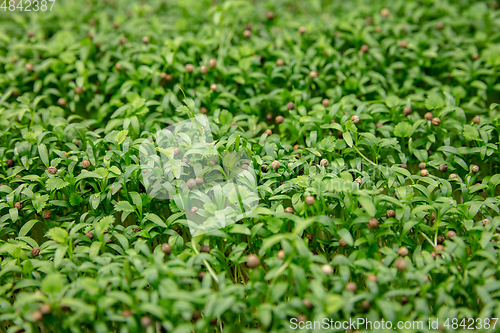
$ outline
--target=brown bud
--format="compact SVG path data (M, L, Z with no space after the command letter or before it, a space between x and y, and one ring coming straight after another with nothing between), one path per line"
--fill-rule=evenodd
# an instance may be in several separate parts
M472 56L472 57L473 60L477 60L479 58L479 54L478 53L474 53Z
M213 58L210 59L208 64L210 68L215 68L217 63L217 60Z
M386 213L386 217L389 218L395 218L396 216L396 214L394 210L390 209L391 210L387 210Z
M405 40L401 40L399 43L399 46L402 48L406 48L408 45L406 41Z
M279 161L276 160L271 163L271 167L275 170L277 170L278 169L280 165Z
M247 29L248 30L244 30L243 35L245 38L250 38L251 36L251 31Z
M492 222L488 219L486 218L482 220L483 227L484 225L485 227L488 223Z
M280 124L283 123L284 119L284 117L280 115L276 117L275 120L276 124Z
M133 316L133 314L131 310L127 309L122 311L122 316L124 317L128 317Z
M195 179L189 179L186 183L187 187L190 189L192 189L196 187L196 183Z
M294 209L292 207L288 207L283 210L287 213L294 214Z
M144 44L148 44L150 42L150 38L148 36L144 36L143 38L142 36L142 41Z
M206 74L208 71L208 67L204 66L202 66L200 67L200 71L202 74Z
M479 172L479 166L475 165L474 164L471 168L472 173L476 173Z
M432 119L432 125L434 126L438 126L442 123L441 122L440 118L436 117Z
M324 167L327 167L329 165L329 161L327 159L323 159L320 161L320 165Z
M437 245L436 247L435 245L434 251L437 253L443 252L444 250L444 249L443 245Z
M210 90L214 91L213 92L217 91L218 86L216 86L218 85L214 83L210 85Z
M34 67L34 64L32 62L28 62L25 66L25 69L29 72L33 71Z
M424 116L425 119L429 121L431 121L433 118L433 114L431 112L427 112Z
M7 167L11 168L12 167L16 164L15 163L12 159L8 159L10 160L7 160L6 165L7 163Z
M43 319L43 314L39 311L34 311L32 315L32 317L33 321L38 322L42 321Z
M298 30L300 34L305 34L307 30L304 26L300 26Z
M206 245L202 245L200 248L200 252L205 253L209 253L210 251L210 246Z
M315 71L310 71L309 76L312 80L313 79L317 77L318 75L319 74Z
M91 240L94 238L94 234L91 232L87 232L85 235Z
M121 70L121 64L120 63L116 63L115 65L115 69L119 71Z
M284 64L284 60L280 58L281 59L277 59L276 62L277 66L283 66Z
M372 274L368 275L366 278L366 280L369 281L377 282L377 278L376 275Z
M83 93L83 88L81 87L76 87L75 89L75 93L79 95Z
M427 166L425 162L421 162L420 164L419 162L419 169L422 170L426 168Z
M308 309L310 310L311 309L314 307L310 300L306 298L305 297L302 301L303 305Z
M279 250L277 256L278 258L282 260L283 259L285 258L285 251L283 250Z
M272 130L271 129L267 129L265 132L268 136L272 135Z
M457 178L457 175L452 173L452 174L449 175L449 179L452 179Z
M295 109L295 104L293 102L289 102L287 105L287 109L290 111Z
M390 15L390 10L386 8L383 8L380 13L382 13L380 14L384 17L389 17Z
M477 116L473 118L473 123L475 124L479 124L480 122L480 118L481 117Z
M85 159L86 160L83 160L81 164L84 169L85 169L89 168L91 164L90 161Z
M207 114L208 111L205 107L201 107L200 109L200 113L205 114Z
M359 117L360 116L354 115L351 117L351 121L355 124L359 123L360 120Z
M23 206L21 202L16 202L14 205L15 208L19 210L21 210Z
M445 240L445 236L441 235L440 234L437 238L437 244L443 244Z
M177 147L175 147L174 150L174 154L175 156L179 156L181 153L181 149Z
M58 100L58 104L63 107L67 104L67 103L66 99L62 98L59 98Z
M369 46L365 44L361 46L360 51L361 53L365 53L369 51Z
M57 173L58 169L53 166L50 166L47 170L49 173L53 175Z
M404 115L407 116L411 114L412 113L412 109L409 107L405 107L403 110Z

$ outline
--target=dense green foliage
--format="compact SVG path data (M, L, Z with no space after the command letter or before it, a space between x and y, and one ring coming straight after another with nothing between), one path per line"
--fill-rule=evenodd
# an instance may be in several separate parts
M390 321L423 320L427 329L428 318L482 318L500 318L499 231L499 169L500 12L496 3L459 0L387 1L242 1L156 0L137 2L129 0L85 1L56 1L52 11L33 13L0 9L0 332L289 332L291 319L307 320L365 318ZM247 218L209 235L191 237L185 214L173 201L150 198L141 182L139 146L162 129L201 112L207 115L219 154L243 150L251 156L258 183L259 207ZM440 326L443 331L456 331L451 327Z

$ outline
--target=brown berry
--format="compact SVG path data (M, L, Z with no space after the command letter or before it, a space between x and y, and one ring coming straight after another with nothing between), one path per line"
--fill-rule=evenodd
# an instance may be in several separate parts
M482 220L483 227L484 225L485 227L488 223L492 222L488 219L486 218Z
M457 175L453 173L449 175L449 179L452 179L457 178Z
M369 46L365 44L361 46L360 51L361 53L365 53L369 51Z
M433 114L431 112L427 112L424 116L425 119L429 121L431 121L433 118Z
M362 185L362 181L361 178L357 178L354 180L356 183L359 183L357 184L361 186Z
M259 266L260 265L260 261L257 255L253 254L249 254L247 259L246 266L250 268L255 268Z
M481 117L477 116L473 118L473 123L475 124L479 124L480 122L480 118Z
M84 169L85 169L89 168L91 164L90 161L85 159L86 160L83 160L81 164Z
M421 162L420 164L419 162L419 169L422 170L426 168L427 166L425 162Z
M357 288L357 285L353 282L348 282L345 287L345 289L349 291L356 292Z
M38 310L33 312L32 317L33 321L38 322L42 321L43 319L43 314L39 311Z
M275 170L277 170L278 169L280 165L279 161L276 160L271 163L271 167Z
M322 100L322 104L325 108L329 106L330 102L328 98L327 100L326 98Z
M386 8L383 8L380 13L382 13L380 14L384 17L389 17L390 15L390 10Z
M34 68L34 64L32 62L28 62L25 66L25 69L30 72L31 70L32 72Z
M251 31L247 29L245 31L244 29L243 36L246 38L250 38L251 36Z
M200 282L202 282L205 275L205 272L200 271L197 276L197 277Z
M270 20L271 19L273 19L275 15L273 11L267 11L266 14L266 18Z
M147 316L143 316L141 319L141 325L144 327L148 327L152 325L153 323L153 322L151 318Z
M47 303L42 304L39 308L39 310L43 315L47 315L51 313L51 305Z
M272 130L271 129L267 129L265 132L268 136L272 135Z
M448 166L444 164L440 164L439 166L439 170L442 172L447 172L448 170Z
M395 218L396 216L396 214L394 210L390 209L391 210L387 210L386 213L386 217L389 218Z
M33 247L31 250L31 255L34 256L38 256L40 252L40 247Z
M282 260L283 259L285 258L285 251L283 250L279 250L277 256L278 258Z
M300 32L298 33L305 34L307 30L306 27L302 26L300 27L299 27L298 31Z
M280 58L281 59L277 59L276 62L277 66L283 66L284 64L284 60Z
M472 173L476 173L479 172L480 168L479 170L479 166L475 165L474 164L471 168Z
M447 238L451 240L451 239L455 237L456 235L455 231L451 230L449 230L446 235Z
M307 317L303 314L299 314L301 315L297 316L297 318L296 318L298 323L303 323L307 321Z
M208 111L205 107L201 107L200 109L200 113L205 114L207 114Z
M379 227L379 223L377 219L372 217L367 224L367 225L370 230L374 230L378 228Z
M51 216L51 211L47 209L42 212L42 217L45 219L50 219L52 215Z
M288 207L283 210L287 213L294 214L294 209L292 207Z
M58 104L63 107L67 104L67 103L66 99L62 98L59 98L58 100Z
M328 264L323 264L321 268L323 272L327 275L329 275L333 273L333 268L332 266Z
M443 245L437 245L434 249L435 252L438 253L439 253L444 251L444 249Z
M208 71L208 67L204 66L202 66L200 67L200 71L202 74L206 74Z
M196 187L196 183L195 179L189 179L186 183L187 187L190 189L192 189Z
M94 234L92 232L88 232L84 235L87 236L91 241L94 237Z
M329 165L329 161L327 159L323 159L320 161L320 165L324 167L327 167Z
M440 118L436 117L432 119L432 125L434 126L438 126L442 123L441 122Z
M438 22L436 26L436 27L438 30L442 30L444 26L444 23L442 22Z
M360 116L354 115L351 117L351 121L355 124L359 123L360 120L359 117Z
M288 104L287 102L287 110L288 110L290 111L295 109L295 104L293 102L289 102Z
M115 69L119 71L121 70L121 64L120 63L116 63L115 65Z
M168 255L170 255L172 251L172 250L171 246L167 243L163 243L161 246L161 248L162 252L163 252Z
M404 115L407 116L411 114L412 113L412 109L409 107L405 107L403 110Z
M174 155L177 156L178 156L182 153L180 148L176 147L174 149Z
M306 196L305 199L306 204L310 206L311 205L313 205L315 201L315 197L313 196Z
M150 38L148 36L144 36L143 38L142 36L142 41L144 44L148 44L150 42Z
M478 53L474 53L472 56L472 57L473 60L477 60L479 58L479 54Z
M443 244L445 240L445 236L441 235L440 234L437 238L437 244Z
M429 174L428 170L424 169L420 171L420 175L421 177L425 177L429 175Z
M408 255L409 252L407 248L403 246L401 247L400 247L398 251L397 250L398 255L403 257Z
M76 87L75 89L75 93L79 95L83 93L83 88L81 87Z
M399 43L399 46L402 48L406 48L408 45L406 41L405 40L401 40Z
M19 210L21 210L23 206L21 202L16 202L14 205L15 208Z
M218 84L212 83L210 86L210 90L214 91L213 92L217 91L218 86L216 85Z
M319 74L315 71L310 71L309 76L312 80L313 79L317 77L318 75Z
M211 68L215 68L217 63L217 60L213 58L211 58L208 63L208 66Z
M280 115L276 117L275 120L276 123L279 124L283 123L284 119L284 117Z
M406 163L402 163L400 166L401 168L406 169L407 169L407 164Z
M395 267L400 271L402 271L406 270L407 266L407 262L401 257L400 257L396 259L394 265L395 263Z
M206 245L202 245L200 248L200 252L205 253L209 253L210 251L210 246Z
M12 167L16 164L15 163L12 159L8 159L10 160L7 160L6 165L7 163L7 167L11 168Z
M310 310L311 309L314 307L310 300L306 298L305 297L302 301L303 305L308 309Z
M376 275L372 274L371 274L366 277L367 281L370 281L377 282L377 278Z
M196 207L192 207L190 211L191 211L192 214L195 214L198 210L198 208Z
M58 169L53 166L50 166L47 170L49 173L53 175L57 173Z

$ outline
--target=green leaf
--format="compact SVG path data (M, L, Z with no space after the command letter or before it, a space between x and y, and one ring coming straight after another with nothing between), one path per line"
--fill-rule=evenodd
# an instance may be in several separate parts
M59 190L69 185L69 182L63 181L62 179L58 178L51 178L47 180L46 184L46 188L48 191Z
M340 237L346 241L349 246L353 246L354 243L353 238L351 234L348 229L340 229L338 232L339 237Z
M374 217L376 214L376 209L370 196L360 196L359 195L358 200L369 216Z
M432 93L429 93L427 98L425 101L425 105L428 110L432 110L441 108L444 106L444 102L440 95L439 94L435 92L430 92Z
M37 212L38 213L40 214L45 207L49 199L49 195L41 195L37 193L32 201L33 206Z
M161 227L165 228L169 228L167 226L156 214L152 213L147 213L144 215L145 219L146 219L156 224Z
M413 133L413 129L411 125L407 122L405 120L404 122L400 122L395 126L394 131L394 135L398 137L411 137Z
M353 142L351 134L349 132L345 132L344 134L343 132L343 137L346 143L349 147L353 147Z
M38 146L38 151L41 159L44 164L47 168L50 166L48 154L47 148L46 148L45 144L41 144L39 145Z
M47 232L46 236L51 239L61 244L64 244L69 236L67 231L66 230L59 227L54 227Z
M64 281L62 275L58 273L50 273L43 279L41 288L44 293L49 294L53 294L57 293L62 290L62 289L64 285Z
M114 205L114 209L117 211L124 212L133 212L134 210L133 206L128 202L126 201L119 201Z

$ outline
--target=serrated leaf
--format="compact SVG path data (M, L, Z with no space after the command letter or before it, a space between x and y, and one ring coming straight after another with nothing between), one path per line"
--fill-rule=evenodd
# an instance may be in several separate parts
M45 185L48 191L59 190L69 185L69 182L67 182L63 180L60 178L52 178L48 179Z
M61 244L64 244L69 236L67 231L66 230L59 227L54 227L47 232L46 236L51 239Z

